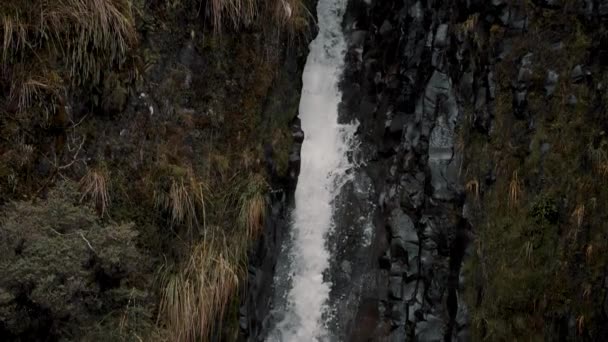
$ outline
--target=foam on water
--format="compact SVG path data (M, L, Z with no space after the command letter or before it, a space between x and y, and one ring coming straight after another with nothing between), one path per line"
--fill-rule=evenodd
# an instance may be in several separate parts
M346 46L341 27L342 18L346 8L347 0L319 0L317 7L319 33L310 46L310 52L303 74L303 86L299 110L299 115L305 136L301 152L301 168L295 195L295 208L292 214L292 234L290 254L290 289L287 293L286 303L282 317L270 334L269 341L324 341L329 338L324 322L328 313L328 300L331 284L325 280L323 274L328 269L330 254L326 247L326 239L333 226L334 201L344 183L349 180L348 171L352 166L348 159L347 154L354 146L353 142L356 125L346 125L338 124L338 106L342 97L338 84L343 71Z

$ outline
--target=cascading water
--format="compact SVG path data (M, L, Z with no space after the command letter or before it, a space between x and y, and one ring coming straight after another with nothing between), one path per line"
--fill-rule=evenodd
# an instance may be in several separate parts
M301 152L301 168L295 196L295 206L292 216L291 239L283 249L275 280L274 327L268 336L268 341L324 341L331 338L326 326L328 319L328 302L331 286L324 274L329 266L330 253L327 249L326 239L333 226L334 202L344 184L349 178L348 171L352 166L346 154L352 150L356 125L343 125L338 123L338 107L342 97L338 84L343 71L346 45L342 32L341 22L346 8L347 0L319 0L317 10L319 33L310 46L310 52L303 74L303 86L299 110L299 115L305 136Z

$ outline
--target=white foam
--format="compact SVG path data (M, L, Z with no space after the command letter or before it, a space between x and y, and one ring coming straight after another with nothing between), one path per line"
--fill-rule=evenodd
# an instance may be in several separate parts
M333 225L333 201L339 193L342 186L349 178L347 172L351 167L347 157L347 152L352 149L356 125L338 125L338 108L342 95L338 88L338 83L343 72L346 44L342 33L341 22L348 0L319 0L317 7L319 30L318 37L310 44L310 51L303 74L303 86L299 110L302 128L305 133L301 154L301 167L295 197L295 207L292 218L291 282L292 286L287 295L287 304L282 321L278 323L268 339L272 341L323 341L327 339L327 332L323 320L328 311L328 300L331 284L323 280L323 274L329 267L329 252L326 247L326 238Z

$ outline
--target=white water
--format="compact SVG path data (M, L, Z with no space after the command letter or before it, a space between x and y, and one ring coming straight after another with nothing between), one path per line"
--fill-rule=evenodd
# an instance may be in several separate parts
M301 168L295 195L295 208L292 215L292 237L290 255L290 278L291 288L287 294L287 300L281 320L270 334L269 341L324 341L329 339L324 320L328 319L328 301L331 284L324 279L323 274L329 267L330 254L326 247L326 238L333 226L333 203L342 186L349 178L347 171L351 166L346 153L352 149L356 125L338 125L338 108L342 95L338 88L338 83L343 71L346 45L342 32L341 24L347 0L319 0L317 7L319 34L310 46L310 51L303 74L303 86L299 110L299 115L305 136L301 152Z

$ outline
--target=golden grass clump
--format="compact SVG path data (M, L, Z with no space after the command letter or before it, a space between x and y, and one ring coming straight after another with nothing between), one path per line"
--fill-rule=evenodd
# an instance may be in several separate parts
M263 229L263 227L266 215L266 202L265 193L267 188L267 184L262 175L258 174L251 176L247 183L245 190L241 193L241 197L239 199L240 210L239 215L239 223L247 230L247 235L251 238L256 238Z
M160 209L166 211L170 216L172 227L181 224L185 224L191 233L194 228L198 229L205 226L205 197L206 187L204 183L196 179L190 171L188 176L180 177L172 177L168 190L169 191L155 190L154 194L155 206ZM199 219L199 215L203 220L202 224Z
M305 30L308 24L307 18L310 14L302 0L268 0L264 1L252 0L210 0L208 4L214 27L216 31L221 31L222 27L227 25L233 28L237 28L242 25L250 25L256 20L264 21L270 23L279 31L287 30L291 34L297 33Z
M479 193L480 185L478 180L474 179L467 182L465 186L467 192L474 195L475 200L478 200L479 198Z
M102 70L124 63L128 51L137 41L130 1L126 0L57 0L53 1L33 0L9 0L0 5L0 25L3 49L1 62L3 66L10 66L16 63L25 61L33 55L44 60L63 60L73 82L80 85L89 79L99 83Z
M110 197L108 191L107 177L104 171L97 170L91 170L80 180L80 188L82 195L80 199L81 203L84 199L88 199L93 202L99 215L103 217L110 205Z
M164 322L174 341L210 341L214 332L222 329L214 325L224 316L233 297L238 288L240 273L236 255L224 254L230 252L225 237L221 238L207 237L194 247L187 263L174 274L167 270L162 280L164 286L160 306L160 315L164 316Z
M519 180L518 173L517 171L514 171L511 180L509 184L509 204L512 208L516 206L519 202L521 198L522 194L522 186Z

